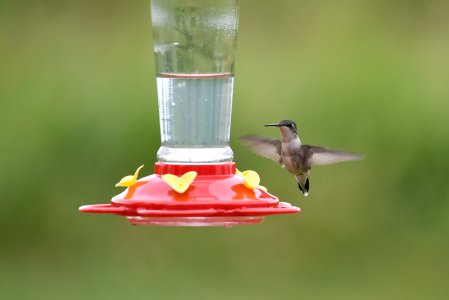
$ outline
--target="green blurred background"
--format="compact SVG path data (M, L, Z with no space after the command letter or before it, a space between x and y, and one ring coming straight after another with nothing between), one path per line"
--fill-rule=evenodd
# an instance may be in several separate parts
M151 173L159 143L159 129L148 0L127 1L24 1L0 0L0 298L5 299L420 299L449 299L449 293L449 125L449 1L357 0L337 1L241 0L231 145L239 168L257 170L265 186L282 200L302 207L302 214L269 217L260 225L225 228L181 228L133 227L120 217L77 213L80 205L106 202L119 191L113 184L145 162L144 175ZM287 118L299 122L302 141L365 153L365 161L315 168L312 173L310 197L302 198L292 177L270 161L257 157L239 144L238 137L250 133L278 136L278 132L261 125Z

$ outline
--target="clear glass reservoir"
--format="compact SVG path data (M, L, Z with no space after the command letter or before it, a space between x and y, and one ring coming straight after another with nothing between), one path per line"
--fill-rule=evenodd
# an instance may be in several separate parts
M159 161L175 163L211 163L232 161L233 153L229 145L233 88L233 75L234 55L238 22L237 0L151 0L151 10L157 78L158 99L161 135L161 146L157 155Z

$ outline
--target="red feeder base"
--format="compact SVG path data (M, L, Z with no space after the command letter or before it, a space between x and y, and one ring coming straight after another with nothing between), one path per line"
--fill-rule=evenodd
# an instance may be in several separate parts
M205 164L201 165L155 163L155 174L139 179L136 184L130 187L120 194L113 197L110 204L87 205L80 207L80 212L95 213L107 213L125 216L132 225L191 226L229 226L261 223L266 215L295 213L301 210L285 202L279 202L278 198L258 188L250 189L245 186L243 177L235 174L236 168L234 163ZM179 193L174 190L162 179L160 175L169 174L180 176L190 171L196 171L198 175L187 190L183 193Z

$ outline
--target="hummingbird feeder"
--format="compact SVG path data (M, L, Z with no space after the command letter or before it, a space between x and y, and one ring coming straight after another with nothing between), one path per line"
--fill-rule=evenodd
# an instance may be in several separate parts
M161 134L161 146L158 151L154 174L138 179L140 168L132 175L124 177L117 185L127 189L113 197L111 203L80 206L80 212L114 214L126 217L131 224L139 225L192 226L227 226L261 223L266 215L296 213L301 209L280 201L260 184L260 176L252 170L240 172L232 161L233 153L229 145L234 73L233 75L234 55L238 23L238 0L151 0L151 11L157 79L158 102Z

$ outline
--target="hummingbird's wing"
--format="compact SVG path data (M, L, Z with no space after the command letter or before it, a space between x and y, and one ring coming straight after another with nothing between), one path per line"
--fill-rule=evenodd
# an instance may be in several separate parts
M281 151L281 141L269 138L252 135L246 135L248 136L241 137L240 140L253 151L257 154L263 157L274 160L276 162L282 164Z
M332 164L340 162L358 160L362 160L363 156L357 154L336 150L318 146L310 145L302 145L306 158L305 165L309 167L313 165L323 165Z

